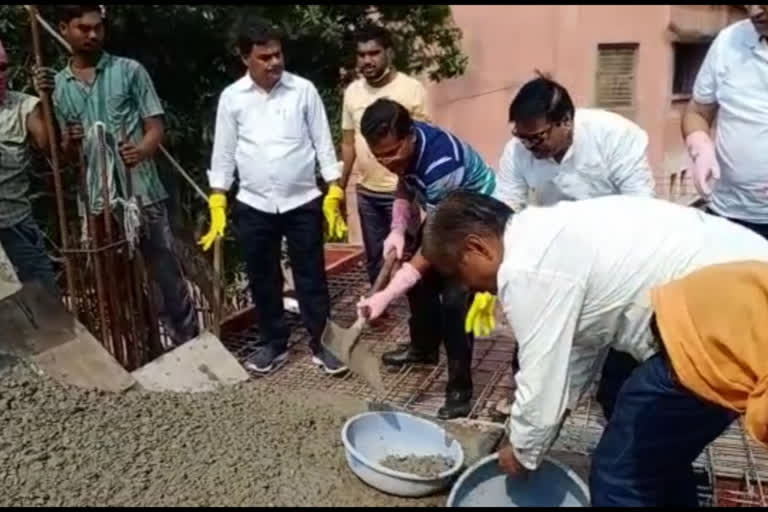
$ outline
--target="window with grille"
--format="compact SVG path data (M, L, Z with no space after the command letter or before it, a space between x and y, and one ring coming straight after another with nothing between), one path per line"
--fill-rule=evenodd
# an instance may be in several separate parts
M704 42L687 43L681 42L674 43L674 54L673 95L673 100L686 99L691 96L696 76L710 46L710 41Z
M607 109L616 111L625 115L632 115L634 107L635 79L638 44L634 43L624 43L620 44L599 44L596 83L596 106Z

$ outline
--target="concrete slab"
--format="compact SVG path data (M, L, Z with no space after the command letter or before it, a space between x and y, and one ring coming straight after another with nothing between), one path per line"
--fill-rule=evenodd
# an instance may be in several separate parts
M74 318L57 299L48 294L39 283L33 282L24 285L20 291L0 302L0 325L3 331L0 341L0 353L31 361L44 372L63 384L115 392L126 390L135 384L129 373L124 369L87 329Z
M224 346L216 336L209 332L205 332L196 338L162 355L153 361L132 372L132 376L145 390L154 391L196 392L210 391L220 386L234 384L248 380L249 376L247 372Z

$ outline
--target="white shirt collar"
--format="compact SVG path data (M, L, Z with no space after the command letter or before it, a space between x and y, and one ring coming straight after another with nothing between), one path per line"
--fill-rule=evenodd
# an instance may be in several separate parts
M238 88L242 91L247 91L255 89L265 92L259 85L255 83L248 71L247 70L243 77L237 83ZM272 90L279 86L291 88L295 86L295 83L291 74L285 71L284 71Z

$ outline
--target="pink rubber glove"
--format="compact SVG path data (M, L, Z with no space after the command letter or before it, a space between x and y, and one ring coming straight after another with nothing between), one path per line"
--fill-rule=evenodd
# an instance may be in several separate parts
M393 276L386 288L368 298L361 298L357 305L358 315L369 320L374 320L380 316L392 301L406 293L412 287L421 279L421 275L415 267L409 263L405 263Z
M702 196L707 197L711 195L712 191L708 180L720 180L720 169L716 158L714 145L709 135L703 131L697 131L688 135L686 142L689 154L693 162L693 181L697 190Z
M396 257L400 261L403 257L405 242L405 234L409 222L411 209L409 201L398 198L393 202L392 212L391 231L385 240L383 246L383 255L385 258L394 249Z
M391 251L395 251L396 259L398 260L402 260L405 246L405 234L395 231L391 231L383 243L383 256L386 258Z

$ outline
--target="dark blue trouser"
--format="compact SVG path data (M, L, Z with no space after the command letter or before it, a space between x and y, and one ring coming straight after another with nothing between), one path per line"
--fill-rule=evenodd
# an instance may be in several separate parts
M738 224L749 229L764 238L768 239L768 224L758 224L738 219L727 217L723 217L730 221ZM709 208L706 208L705 211L711 215L720 216L719 214Z
M56 276L51 260L46 251L42 233L33 217L29 215L26 219L8 228L0 229L0 242L11 263L15 268L18 278L22 283L37 280L50 292L56 297L60 297Z
M325 269L323 230L322 198L318 198L287 212L273 214L260 211L238 201L234 206L233 217L248 275L251 293L259 318L262 341L280 351L286 348L290 333L283 320L283 276L280 264L282 236L286 237L290 268L293 274L296 293L303 322L311 336L310 347L315 354L321 349L320 339L330 313L330 301Z
M651 358L635 369L619 391L612 416L593 455L590 478L590 489L592 505L597 507L698 506L696 487L692 463L709 443L718 437L737 417L736 413L701 400L678 384L664 355L660 354Z
M359 186L357 186L357 203L366 257L366 268L370 283L374 283L383 264L383 243L390 231L392 216L392 208L394 201L394 195L370 191Z
M630 354L618 351L611 348L608 352L602 371L596 395L596 400L600 405L606 420L611 418L619 391L624 383L639 364Z

